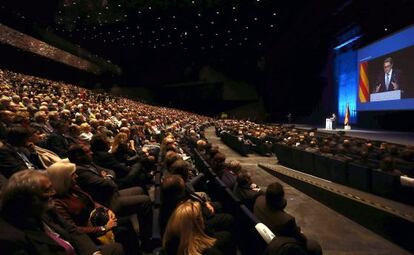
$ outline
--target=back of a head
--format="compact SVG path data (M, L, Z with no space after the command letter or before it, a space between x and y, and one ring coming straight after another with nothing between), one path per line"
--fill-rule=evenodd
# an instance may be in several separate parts
M189 177L189 170L190 166L189 163L181 159L177 159L171 166L169 170L171 172L169 173L180 175L186 182Z
M276 182L272 183L273 184L268 185L265 196L267 205L274 209L279 209L283 207L284 207L285 203L286 203L284 199L284 191L283 187L280 183Z
M90 158L85 151L85 150L84 146L76 144L71 146L70 147L67 153L68 159L69 157L70 162L74 163L78 165L86 164L90 164L91 163L91 159Z
M93 136L90 142L91 150L94 152L108 151L109 149L109 145L105 136L100 134L98 134Z
M31 135L31 130L28 129L20 126L16 127L10 128L8 132L7 131L6 139L7 141L10 145L19 147L20 146L24 146L29 139Z
M189 254L200 255L208 248L214 245L216 240L205 234L204 229L204 222L201 209L201 206L199 202L195 202L188 200L178 206L171 216L168 222L163 238L163 247L168 254Z
M250 174L246 171L241 171L237 176L237 183L239 187L251 186L250 185L252 181L251 180Z
M170 202L173 200L177 201L183 198L185 194L185 183L182 177L178 175L167 175L163 180L161 187L162 196L166 203Z
M268 246L266 250L265 255L306 255L308 254L306 250L298 241L293 238L289 237L288 237L279 236L274 238Z

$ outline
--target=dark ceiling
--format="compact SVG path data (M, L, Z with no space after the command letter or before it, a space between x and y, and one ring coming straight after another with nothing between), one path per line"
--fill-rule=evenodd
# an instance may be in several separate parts
M329 84L329 73L333 71L329 64L332 59L332 49L338 42L338 36L349 27L357 26L363 36L355 47L360 47L414 23L414 0L296 0L285 1L271 0L62 0L29 1L25 0L2 0L0 4L0 22L35 36L34 29L39 28L51 32L123 68L123 76L113 78L119 83L153 87L159 85L195 81L199 81L199 72L205 66L210 66L224 74L231 79L244 81L256 87L258 91L271 106L267 107L273 112L282 108L301 107L310 110L320 101L322 92Z
M40 5L38 1L6 0L2 4L2 13L25 22L33 22L76 44L98 55L121 64L125 64L119 56L145 51L177 51L190 54L196 54L238 49L259 51L270 44L273 40L295 16L299 9L304 7L305 0L283 1L257 0L181 0L177 1L163 0L82 0L48 1L50 3Z

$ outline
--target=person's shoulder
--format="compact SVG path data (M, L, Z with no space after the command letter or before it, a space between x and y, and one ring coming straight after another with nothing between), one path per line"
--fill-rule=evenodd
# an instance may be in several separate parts
M21 230L15 227L4 219L5 218L0 217L0 240L8 240L18 242L24 242L26 238L25 237L25 233Z

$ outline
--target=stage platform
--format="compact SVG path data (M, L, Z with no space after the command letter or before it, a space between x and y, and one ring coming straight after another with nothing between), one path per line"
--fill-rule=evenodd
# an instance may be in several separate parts
M333 134L339 132L337 131L342 131L346 132L346 136L362 138L372 140L382 141L386 142L391 143L414 146L414 132L403 132L380 130L374 130L364 129L353 126L351 130L347 130L343 129L343 126L338 126L339 128L332 130L328 130L321 126L314 126L303 124L292 124L296 127L302 129L311 129L316 127L318 132L329 133Z

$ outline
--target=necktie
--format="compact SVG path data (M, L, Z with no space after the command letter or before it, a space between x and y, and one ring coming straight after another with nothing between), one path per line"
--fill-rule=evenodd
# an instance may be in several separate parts
M68 242L60 237L58 233L57 233L48 226L49 225L44 224L46 234L52 239L60 246L65 249L65 251L66 255L76 255L76 253L74 247Z
M386 81L387 91L389 88L390 81L389 76L390 74L388 72Z

